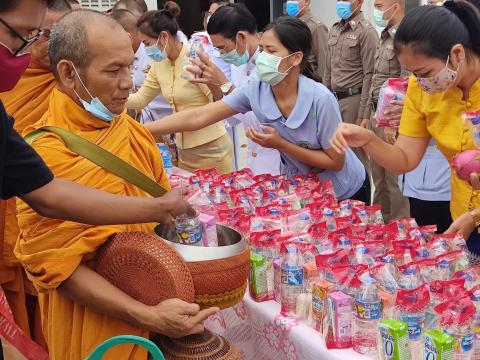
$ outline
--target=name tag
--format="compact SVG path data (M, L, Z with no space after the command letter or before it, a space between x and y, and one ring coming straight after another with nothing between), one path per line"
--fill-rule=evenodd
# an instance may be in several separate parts
M353 40L357 40L358 36L357 38L357 35L353 34L348 34L345 36L349 39Z
M394 46L390 44L386 46L386 49L390 50L394 50Z

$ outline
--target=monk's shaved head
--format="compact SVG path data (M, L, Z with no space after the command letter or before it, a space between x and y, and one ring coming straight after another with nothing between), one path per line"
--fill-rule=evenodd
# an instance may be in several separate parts
M51 31L48 49L49 56L53 73L57 76L57 64L62 60L69 60L75 64L79 69L84 69L89 65L92 55L92 42L105 34L99 31L105 31L114 33L120 29L124 33L123 28L112 18L98 11L84 9L71 12L58 21Z
M120 10L120 9L129 10L133 15L137 17L137 19L141 17L141 16L147 11L143 9L143 7L134 0L119 0L115 5L113 8L113 11Z

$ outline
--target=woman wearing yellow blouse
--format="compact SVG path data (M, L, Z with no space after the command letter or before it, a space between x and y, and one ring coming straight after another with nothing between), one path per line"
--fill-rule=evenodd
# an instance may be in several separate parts
M173 17L167 10L148 12L138 20L139 36L146 46L147 55L153 59L151 68L141 88L135 93L130 95L127 104L128 109L141 110L158 95L163 95L171 105L173 112L178 112L207 104L212 101L212 95L207 86L200 84L193 84L181 77L186 56L189 50L188 46L177 39L178 26ZM221 173L231 172L233 148L229 137L223 124L217 123L197 131L177 133L175 141L179 150L179 167L192 172L197 169L215 168Z
M462 112L480 109L480 18L476 9L466 2L456 1L447 1L443 7L431 6L420 7L407 14L397 30L395 38L395 48L401 65L412 72L401 119L398 139L394 145L389 145L377 137L369 130L345 124L339 126L332 140L332 144L337 151L343 153L347 147L362 147L377 163L394 172L404 173L415 169L420 162L432 137L450 164L455 155L463 151L475 148L468 126L462 119ZM480 255L480 236L477 229L480 222L480 184L478 174L472 176L471 183L465 182L452 173L452 188L451 211L454 223L448 232L462 232L467 239L468 248L475 255Z

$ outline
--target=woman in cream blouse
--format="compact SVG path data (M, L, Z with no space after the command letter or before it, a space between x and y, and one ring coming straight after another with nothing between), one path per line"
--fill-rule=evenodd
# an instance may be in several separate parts
M151 68L141 88L135 93L130 95L127 104L128 109L141 110L158 95L163 95L172 108L173 112L178 112L207 104L212 101L212 94L206 85L198 84L193 84L181 77L186 56L189 50L188 46L177 39L178 26L172 15L166 10L147 12L138 22L140 37L146 46L146 52L153 60ZM217 123L197 131L177 133L175 141L179 150L179 167L192 172L197 169L215 168L221 173L227 173L232 171L232 164L233 148L229 137L223 124Z

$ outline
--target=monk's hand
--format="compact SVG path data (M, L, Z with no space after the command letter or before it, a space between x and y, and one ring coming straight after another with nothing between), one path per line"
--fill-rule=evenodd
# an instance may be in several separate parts
M149 307L148 313L145 317L147 323L145 324L148 330L173 338L178 338L194 334L202 333L204 329L203 323L208 317L217 313L220 309L215 307L201 310L197 304L191 304L178 299L170 299L162 302L156 306Z
M190 216L196 215L195 211L192 207L183 197L182 189L173 189L161 197L157 199L160 203L160 208L158 216L158 222L164 224L168 224L172 222L175 217L186 214Z
M257 131L251 127L247 129L246 136L254 142L262 146L262 147L276 149L281 150L282 146L284 145L286 141L277 131L277 130L269 126L261 126L263 133Z
M356 125L346 123L342 123L338 125L338 126L331 140L331 144L333 149L340 154L345 154L345 153L349 147L355 148L359 148L364 146L368 144L375 136L374 132Z

